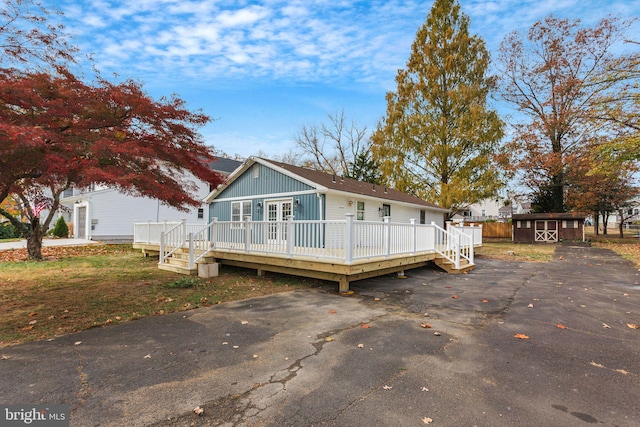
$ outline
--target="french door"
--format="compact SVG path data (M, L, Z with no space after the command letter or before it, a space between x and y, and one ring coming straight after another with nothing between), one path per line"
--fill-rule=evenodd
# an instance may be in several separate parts
M287 239L287 228L286 221L291 214L292 216L292 201L290 200L282 200L266 201L267 221L269 220L267 237L270 244L284 244Z

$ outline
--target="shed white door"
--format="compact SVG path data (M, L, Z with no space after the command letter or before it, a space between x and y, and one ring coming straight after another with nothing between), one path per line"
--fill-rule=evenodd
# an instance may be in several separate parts
M558 222L555 220L535 220L535 242L558 242Z
M277 201L270 201L266 202L267 212L267 220L270 222L274 222L268 225L268 240L270 244L285 244L287 237L287 230L286 221L289 216L292 215L292 200L279 200Z

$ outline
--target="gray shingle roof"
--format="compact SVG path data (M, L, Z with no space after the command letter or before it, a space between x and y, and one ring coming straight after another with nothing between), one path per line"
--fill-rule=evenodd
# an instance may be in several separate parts
M437 205L426 201L415 196L404 193L400 191L382 186L355 180L334 175L323 172L266 159L262 159L291 173L297 175L329 189L339 191L355 194L368 196L386 200L421 205L426 207L447 210Z

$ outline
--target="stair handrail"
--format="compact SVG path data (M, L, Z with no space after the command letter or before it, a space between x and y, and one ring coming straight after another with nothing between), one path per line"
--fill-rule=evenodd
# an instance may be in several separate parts
M186 220L184 220L168 230L160 233L160 241L159 264L165 264L168 258L179 249L184 246L185 240ZM171 247L173 249L166 250Z
M444 258L450 262L453 263L456 269L460 269L460 237L452 232L439 226L434 222L431 223L435 230L435 251Z
M471 234L466 234L463 230L459 229L454 226L451 226L450 229L453 234L458 237L459 243L459 247L460 257L466 259L470 264L474 264L474 252L473 229Z
M211 248L210 242L213 242L214 231L214 227L217 222L217 218L213 218L211 222L195 232L189 234L189 268L191 269L195 268L196 263L207 255ZM196 250L202 251L199 255L196 255Z

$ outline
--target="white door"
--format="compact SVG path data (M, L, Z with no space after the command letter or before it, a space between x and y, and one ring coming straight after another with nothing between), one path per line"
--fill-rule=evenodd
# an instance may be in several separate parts
M266 202L267 216L267 221L272 222L268 226L268 240L270 244L284 244L287 238L286 231L287 233L286 223L287 219L292 213L292 200L277 200L275 201L270 201Z
M76 233L78 238L83 239L87 238L86 230L87 224L87 206L82 206L77 209L77 216L78 214L77 221L78 223L76 227L77 231Z

